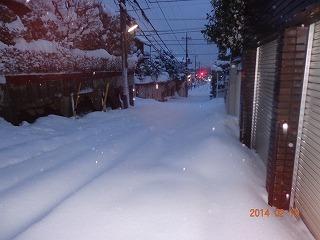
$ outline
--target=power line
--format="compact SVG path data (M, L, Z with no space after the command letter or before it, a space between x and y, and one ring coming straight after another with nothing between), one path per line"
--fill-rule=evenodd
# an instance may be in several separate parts
M207 42L207 40L205 39L199 39L201 38L197 39L192 38L190 41L201 41L205 42L203 41ZM177 42L177 40L175 39L162 39L166 42Z
M165 19L166 22L170 29L173 34L174 32L166 17L165 13L164 13L162 8L161 7L161 6L158 1L156 1L158 6L159 6L159 8L162 14ZM184 49L178 39L176 35L174 33L173 35L174 37L177 41L182 49L184 50Z
M188 43L188 46L203 46L214 45L214 43L209 43L211 44L207 43L208 44L204 43L201 43L203 44L199 43L193 44ZM174 44L169 43L169 44L166 45L170 46L178 46L181 44Z
M172 21L204 21L207 19L205 18L167 18L167 20ZM163 18L153 18L149 20L159 21L163 21L165 19Z
M190 53L187 55L193 55L191 56L198 55L208 55L208 56L212 55L216 55L218 54L210 53L196 53L192 54L194 53ZM185 53L175 53L175 55L183 55L184 57Z
M170 52L169 48L166 45L158 33L158 32L153 25L147 16L144 11L141 7L139 3L138 4L137 0L133 0L133 2L137 5L140 10L143 17L150 25L157 35L160 40L164 45L166 49Z
M199 2L200 2L202 1L200 0L156 0L158 3L158 1L161 2L173 3L182 2L187 2L196 1L199 5ZM152 3L156 3L157 2L153 2L149 0L147 1L152 4ZM201 3L200 4L203 4L205 2L207 2L207 0L203 0L203 2Z
M155 50L159 53L161 53L161 51L153 44L149 38L145 33L145 31L143 31L140 27L140 31L142 32L143 37L147 38L146 39ZM157 31L156 30L150 21L148 21L148 17L146 15L143 10L141 12L141 13L144 18L146 18L146 20L152 27L155 31ZM166 55L168 55L167 52L155 38L154 36L151 36L156 42ZM157 35L158 37L164 45L168 51L169 52L171 52L166 45L159 35ZM139 19L141 19L140 18L135 8L132 4L131 0L129 0L130 2L131 7L135 10L135 12L137 15ZM135 1L137 0L133 0L137 5L140 10L141 10L141 9L140 5ZM178 61L178 60L172 53L171 55L176 59L174 60ZM146 28L147 28L145 24L143 23ZM168 57L170 57L169 55Z
M158 32L157 35L172 35L173 33L171 32ZM185 34L186 32L186 31L179 31L174 33L175 34ZM195 32L201 32L198 30L189 30L191 31L187 31L188 32L188 33ZM148 32L149 37L150 36L155 34L152 32Z
M183 32L189 31L200 30L200 31L205 29L201 28L180 28L178 29L174 29L175 32L176 31L185 31ZM165 32L172 32L174 30L169 29L165 29L167 30L158 30L156 31L160 33ZM155 30L151 30L148 32L152 32Z
M158 52L160 52L160 50L153 44L149 38L145 33L145 31L144 31L140 28L141 33L142 31L143 37L145 37L148 42L149 40L150 45ZM130 4L138 18L139 20L140 18L140 17L136 10L136 9L131 0L129 0ZM159 45L162 50L164 50L159 43L156 38L152 35L153 36L149 36L153 38L155 42ZM143 24L146 28L147 30L148 28L144 22L142 21Z

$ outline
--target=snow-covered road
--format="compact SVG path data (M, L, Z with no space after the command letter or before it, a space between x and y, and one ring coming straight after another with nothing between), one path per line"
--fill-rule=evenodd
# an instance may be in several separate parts
M201 240L226 239L312 239L306 227L299 221L288 215L284 217L275 217L272 209L266 203L266 194L264 186L265 174L264 167L247 148L241 145L234 134L234 120L224 114L224 106L223 99L209 101L209 87L205 86L191 92L189 99L178 98L162 103L151 100L138 100L136 107L125 111L96 112L76 120L55 116L42 118L32 125L26 124L20 127L14 127L0 119L0 239L39 240ZM255 218L248 216L251 208L269 209L272 216Z

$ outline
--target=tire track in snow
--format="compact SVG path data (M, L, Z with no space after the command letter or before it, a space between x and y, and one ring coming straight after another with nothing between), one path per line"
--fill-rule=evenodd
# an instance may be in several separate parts
M3 225L0 229L0 236L3 236L3 239L11 239L27 229L36 222L40 221L54 209L71 196L77 192L96 178L117 165L127 160L130 152L136 151L136 143L146 144L145 140L148 135L147 131L140 131L130 139L131 144L128 148L128 144L124 144L124 149L121 150L122 154L116 157L110 162L111 158L100 162L98 168L91 152L80 156L80 159L76 158L70 161L56 169L52 169L39 178L29 181L3 196L1 196L0 203L0 208L1 212L0 221ZM49 186L45 190L43 186ZM20 199L24 199L22 203ZM45 199L45 196L50 199Z
M110 166L108 166L105 170L101 171L92 178L60 201L51 208L44 214L31 224L23 230L15 235L13 238L17 238L25 232L42 221L44 219L50 216L52 212L59 207L69 200L75 197L84 190L91 185L97 180L104 176L111 171L122 165L126 168L130 165L134 165L138 164L134 161L129 161L126 157L130 155L130 160L135 160L139 156L141 156L141 152L145 152L144 149L148 149L152 148L153 149L152 153L148 152L149 158L151 159L155 156L161 156L160 158L170 155L163 146L164 138L160 136L154 138L150 141L145 141L146 137L149 136L149 133L144 133L139 139L143 141L133 141L138 144L133 145L133 147L128 149L127 151L116 158ZM129 164L127 166L123 164Z
M6 191L16 187L21 183L36 175L38 176L44 174L49 170L64 164L64 162L73 157L77 155L79 151L84 153L87 151L92 151L92 142L89 141L89 139L95 139L97 134L88 134L87 136L77 140L60 146L52 150L32 158L29 158L26 160L13 165L8 166L4 168L0 169L0 182L2 183L0 187L0 198ZM56 156L57 151L66 153L62 157L58 158ZM102 131L101 130L100 135L109 131L111 129L106 129ZM116 138L120 138L123 132L119 132L118 137ZM113 135L111 140L113 141L116 139L114 135ZM79 148L79 143L82 143L83 147ZM34 168L30 168L30 165L37 166ZM71 146L78 146L78 148L74 148ZM82 142L86 139L85 143ZM18 176L15 174L20 173Z

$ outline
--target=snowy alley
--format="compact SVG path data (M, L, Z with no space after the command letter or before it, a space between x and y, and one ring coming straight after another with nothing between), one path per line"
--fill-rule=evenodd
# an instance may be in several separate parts
M190 98L174 98L165 103L138 99L135 108L106 112L94 112L76 120L52 115L39 119L33 124L24 124L18 128L0 120L0 212L0 239L39 240L78 240L82 239L107 240L169 240L256 239L313 239L304 224L288 214L278 217L274 215L275 209L268 206L265 185L264 167L251 151L241 145L236 136L234 120L225 114L223 99L209 100L209 86L204 86L190 92ZM250 217L250 209L270 209L270 217Z

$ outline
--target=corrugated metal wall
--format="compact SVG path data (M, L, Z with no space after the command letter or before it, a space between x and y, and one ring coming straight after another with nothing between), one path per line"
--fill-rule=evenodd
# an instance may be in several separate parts
M255 85L254 108L252 130L252 147L256 150L258 154L263 160L266 163L268 159L269 143L271 131L271 126L273 113L274 101L274 90L276 78L277 51L278 49L278 40L275 40L266 44L265 44L258 48L257 59L257 64Z
M307 55L304 88L301 107L300 124L299 128L297 148L295 168L295 173L293 183L293 193L292 204L300 210L302 218L313 233L320 240L320 22L318 22L310 27L308 53Z

